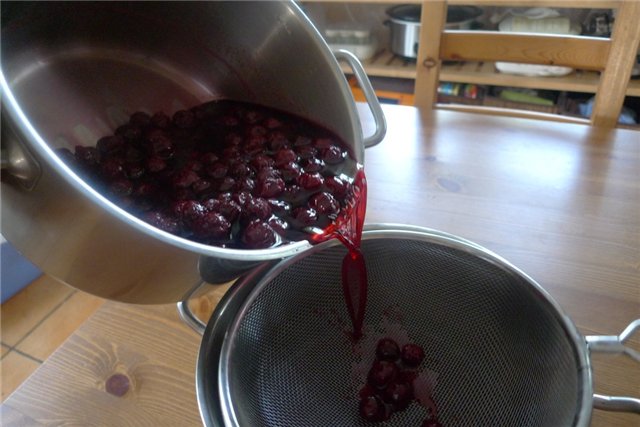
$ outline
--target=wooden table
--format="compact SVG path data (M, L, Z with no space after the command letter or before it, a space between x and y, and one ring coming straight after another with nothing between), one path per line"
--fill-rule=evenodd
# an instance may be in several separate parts
M410 107L384 106L389 128L384 142L366 151L366 167L370 189L367 221L405 223L435 228L470 239L500 254L533 277L548 290L584 334L617 334L632 320L640 317L640 133L628 130L607 131L584 126L438 111L427 117ZM195 426L200 423L194 387L194 369L200 337L181 323L173 306L134 306L108 302L2 405L3 425ZM627 356L594 355L595 390L600 393L640 396L640 366ZM640 426L640 416L594 411L592 426ZM125 374L131 382L129 391L120 398L105 391L105 381L115 373ZM198 304L211 305L200 311L209 311L225 290L220 287ZM640 337L635 336L629 344L639 349Z

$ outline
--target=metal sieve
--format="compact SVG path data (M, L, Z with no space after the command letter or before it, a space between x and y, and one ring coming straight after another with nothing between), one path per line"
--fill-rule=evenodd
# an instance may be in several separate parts
M235 284L219 304L204 333L197 368L198 401L205 425L248 426L371 426L358 415L358 389L363 385L361 366L371 366L376 340L386 334L421 344L427 355L422 369L432 376L432 397L439 409L439 420L446 426L587 426L590 421L592 406L640 412L640 399L593 396L589 349L624 350L637 359L639 355L621 344L635 327L630 327L621 337L582 337L568 317L536 282L501 258L475 244L451 235L414 227L384 225L367 228L362 243L368 270L369 290L364 339L355 347L343 330L350 328L341 289L340 265L347 250L332 240L291 258L260 267ZM428 412L424 407L416 404L392 416L385 426L420 426Z

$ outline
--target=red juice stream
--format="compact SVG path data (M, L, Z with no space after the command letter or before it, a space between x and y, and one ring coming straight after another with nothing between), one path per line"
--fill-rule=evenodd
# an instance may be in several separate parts
M341 272L343 293L353 328L353 339L358 340L362 335L362 330L367 300L367 271L364 256L360 250L362 233L366 211L367 191L365 172L361 167L354 177L353 187L353 198L343 211L340 217L321 235L323 240L330 237L337 237L349 251L343 259Z

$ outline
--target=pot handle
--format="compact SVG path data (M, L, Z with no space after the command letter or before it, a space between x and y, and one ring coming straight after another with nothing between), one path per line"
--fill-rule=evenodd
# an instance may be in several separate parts
M589 350L593 352L603 352L621 354L626 354L638 362L640 362L640 352L625 346L624 343L636 330L640 329L640 319L636 319L627 326L619 336L614 335L610 336L586 336L585 339ZM640 399L628 397L608 396L597 394L593 394L593 407L599 409L613 411L631 412L640 414Z
M385 117L376 94L360 62L355 55L348 51L343 49L332 51L337 59L342 59L349 65L353 72L364 95L375 122L375 130L372 135L365 137L363 141L365 148L371 147L382 141L386 133L386 122Z
M196 332L203 336L206 326L206 324L201 320L193 313L189 307L188 303L191 298L207 283L203 281L198 283L184 296L182 300L177 303L177 310L180 317L184 322Z

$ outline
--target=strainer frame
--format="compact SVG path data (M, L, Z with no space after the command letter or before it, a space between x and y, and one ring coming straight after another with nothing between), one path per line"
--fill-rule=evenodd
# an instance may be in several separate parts
M328 241L314 247L294 257L264 265L238 281L229 291L220 303L206 329L198 360L197 371L197 386L199 407L205 425L234 426L239 425L230 396L228 377L229 371L228 361L233 350L233 338L247 310L271 280L292 264L315 253L340 244L336 241ZM585 427L589 425L593 408L592 403L593 394L591 365L585 338L580 334L572 321L563 311L559 305L536 281L500 256L477 244L454 235L427 228L394 224L372 224L365 227L363 239L399 238L426 241L468 253L492 264L526 282L541 299L541 304L546 304L555 317L570 343L574 354L579 384L577 400L578 410L574 418L574 426Z

